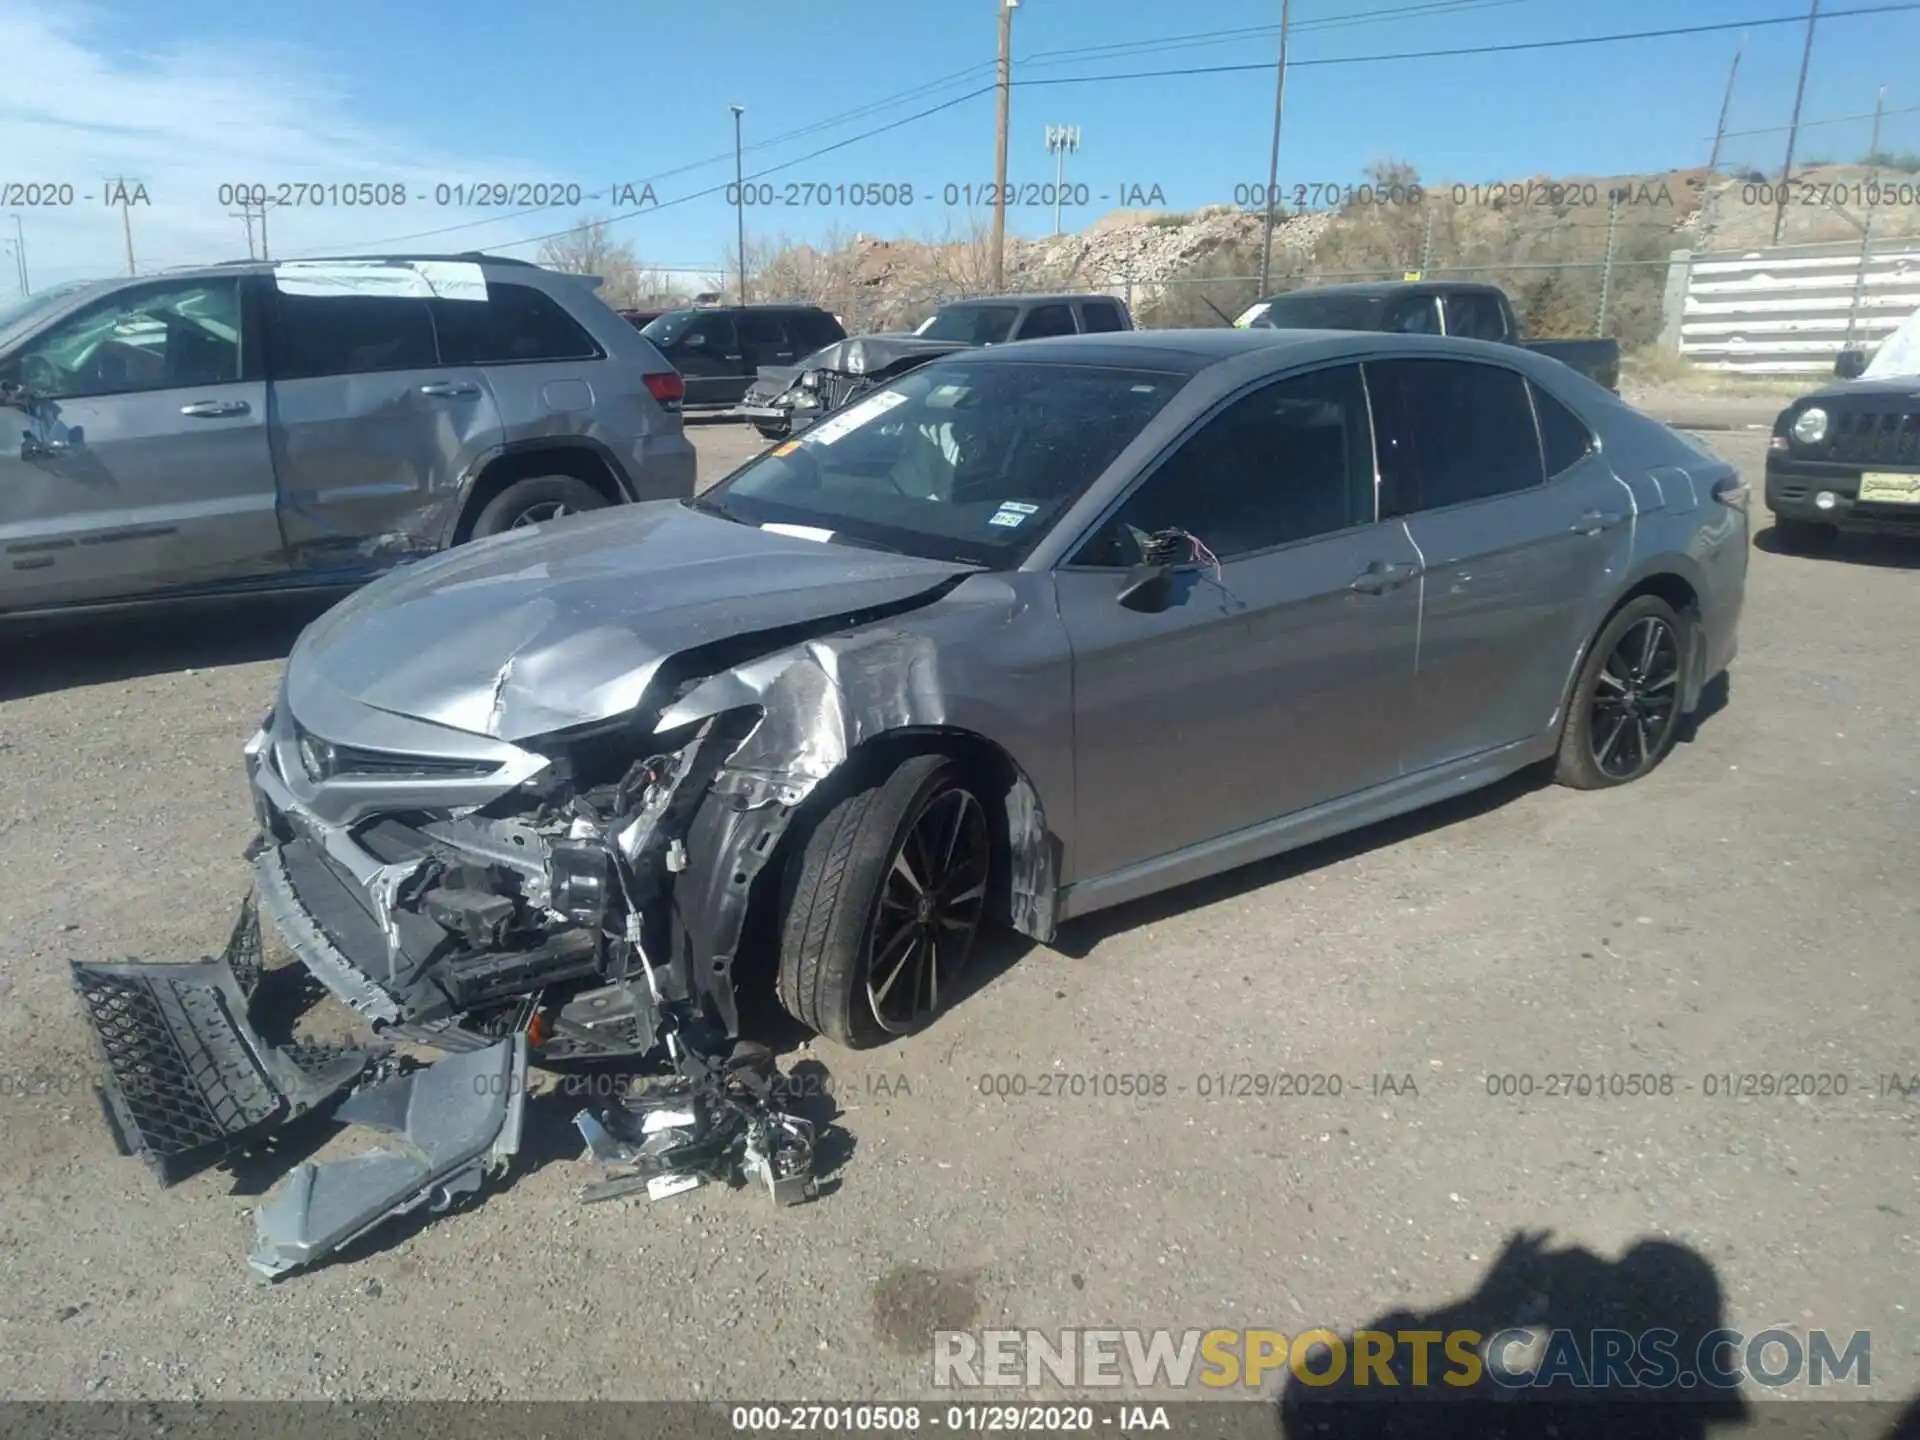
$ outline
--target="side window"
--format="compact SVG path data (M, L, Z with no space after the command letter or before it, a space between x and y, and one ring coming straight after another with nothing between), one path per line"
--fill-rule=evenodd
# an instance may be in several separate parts
M78 398L239 382L242 374L242 324L238 278L169 283L124 291L62 322L24 347L8 365L6 376L50 398Z
M1448 333L1459 337L1499 342L1507 337L1503 314L1498 301L1493 295L1482 292L1463 292L1450 295L1446 301Z
M740 338L743 346L771 351L788 349L786 332L778 315L767 311L746 310L741 312L739 323Z
M439 362L432 319L428 301L408 298L350 295L308 296L274 292L273 367L277 378L291 379L436 367Z
M1368 362L1365 368L1372 401L1379 455L1382 519L1538 487L1545 480L1526 379L1499 366L1460 361L1423 359Z
M1071 307L1065 304L1050 304L1036 307L1027 314L1014 338L1021 340L1073 334L1077 333Z
M1118 307L1112 301L1091 300L1082 302L1081 311L1085 331L1091 333L1121 332L1124 328Z
M532 287L492 282L485 302L462 300L435 300L428 303L438 336L441 364L474 364L593 359L603 353L592 339L553 298Z
M707 314L698 314L691 320L674 348L701 351L720 358L730 357L740 353L733 316L726 311L714 311Z
M1384 330L1397 333L1438 334L1441 328L1435 297L1429 295L1410 298L1397 304L1387 317Z
M1140 562L1147 537L1168 529L1186 530L1222 561L1373 521L1372 459L1358 366L1346 365L1272 382L1230 404L1191 436L1149 476L1074 559L1077 564L1127 566Z
M1584 422L1565 405L1535 384L1531 388L1539 428L1547 478L1555 477L1569 469L1595 450L1594 437Z

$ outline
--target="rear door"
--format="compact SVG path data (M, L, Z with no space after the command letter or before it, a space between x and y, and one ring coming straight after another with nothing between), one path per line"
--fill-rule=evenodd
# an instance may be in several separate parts
M1025 312L1011 338L1015 340L1034 339L1077 334L1077 325L1072 306L1064 302L1037 305Z
M1396 776L1413 681L1419 617L1416 557L1401 525L1375 523L1373 459L1358 366L1344 365L1261 384L1218 410L1159 464L1055 576L1060 607L1074 653L1078 881L1092 878L1392 779ZM1176 571L1172 601L1158 613L1140 613L1118 601L1147 534L1184 531L1190 559Z
M1493 342L1511 341L1513 337L1507 318L1507 312L1498 295L1485 289L1449 292L1445 298L1445 334Z
M45 397L30 416L14 409L0 412L11 438L0 450L0 609L20 609L106 600L256 577L280 568L281 554L257 318L241 276L161 280L122 289L32 337L0 362L0 378L26 383Z
M749 309L740 311L739 326L740 349L744 356L744 375L750 379L762 365L790 366L801 352L797 340L790 330L793 319L776 311ZM744 384L739 394L745 395Z
M308 293L307 281L276 278L269 291L269 353L273 411L270 437L281 493L281 524L295 567L307 571L370 570L440 547L448 515L469 471L503 442L500 417L483 372L478 365L442 363L429 298L394 294ZM484 310L490 299L445 301Z
M540 437L583 433L596 414L610 414L617 374L598 366L604 350L555 298L532 286L490 279L484 305L447 297L429 301L440 357L445 364L480 374L496 410L505 443Z
M1379 440L1382 515L1403 517L1423 564L1420 650L1406 765L1413 772L1539 735L1558 708L1574 660L1629 559L1631 497L1600 455L1583 421L1515 370L1479 361L1411 359L1370 362L1365 366Z
M1128 328L1124 315L1117 301L1101 298L1089 298L1079 302L1082 331L1086 333L1109 333L1123 331Z

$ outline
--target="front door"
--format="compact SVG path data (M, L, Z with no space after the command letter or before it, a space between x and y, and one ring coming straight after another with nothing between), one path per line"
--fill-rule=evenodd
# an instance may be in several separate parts
M1551 722L1596 615L1630 559L1632 500L1576 415L1514 370L1481 362L1423 359L1368 362L1366 369L1379 434L1382 513L1403 516L1424 565L1420 652L1406 762L1409 770L1421 770L1536 736Z
M0 362L0 378L26 386L37 395L29 410L0 409L0 610L29 609L123 598L255 577L281 568L281 539L275 516L275 481L266 435L267 406L254 323L244 320L240 279L163 280L119 291L30 338Z
M274 415L270 436L282 493L284 534L297 569L314 573L372 570L440 547L449 510L469 470L502 442L501 419L484 371L475 364L442 364L428 298L395 295L291 293L272 287L270 347ZM461 299L446 304L485 306L487 300Z
M1372 447L1358 366L1344 365L1265 383L1222 407L1173 449L1056 575L1060 610L1073 648L1077 816L1075 881L1083 881L1390 780L1397 774L1419 628L1417 557L1400 524L1375 523ZM1150 535L1182 556L1166 607L1143 613L1119 600Z
M683 377L685 389L684 403L690 407L735 404L744 396L750 376L734 315L725 309L708 312L695 312L677 337L661 348L667 359Z

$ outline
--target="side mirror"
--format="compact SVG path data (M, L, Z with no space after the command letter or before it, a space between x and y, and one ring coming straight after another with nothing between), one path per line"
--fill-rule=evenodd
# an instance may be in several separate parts
M1145 564L1134 567L1116 598L1123 607L1142 613L1157 613L1166 609L1171 599L1173 568L1169 563Z
M1834 373L1838 378L1848 380L1860 378L1867 368L1868 358L1864 350L1856 348L1849 348L1839 351L1834 364Z
M13 408L29 414L33 412L36 396L26 387L12 382L0 381L0 408Z

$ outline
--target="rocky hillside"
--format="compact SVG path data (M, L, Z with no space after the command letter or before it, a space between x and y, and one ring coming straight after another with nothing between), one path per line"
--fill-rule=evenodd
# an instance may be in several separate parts
M1490 280L1506 286L1536 335L1591 335L1603 328L1631 347L1654 339L1669 255L1676 249L1748 249L1770 242L1776 193L1758 175L1709 177L1703 169L1614 177L1531 178L1496 184L1421 183L1407 166L1383 165L1374 169L1375 193L1403 197L1420 183L1420 202L1368 203L1283 215L1275 228L1271 288L1407 274ZM1264 215L1226 204L1188 212L1116 211L1073 235L1006 242L1007 290L1096 289L1127 297L1145 325L1219 324L1257 297ZM858 329L909 327L946 300L992 292L987 218L977 215L962 234L917 241L861 235L833 248L791 247L765 259L756 286L759 294L827 303ZM1858 239L1861 193L1874 173L1861 166L1813 166L1801 175L1785 213L1785 244ZM1920 175L1880 170L1874 234L1889 239L1920 235Z

